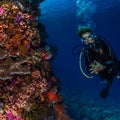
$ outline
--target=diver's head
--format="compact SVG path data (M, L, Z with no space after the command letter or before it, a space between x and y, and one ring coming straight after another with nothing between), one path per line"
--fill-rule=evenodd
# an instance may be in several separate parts
M94 39L91 28L82 26L79 26L78 29L78 34L82 41L82 43L83 41L85 45L88 45L93 43L94 41Z

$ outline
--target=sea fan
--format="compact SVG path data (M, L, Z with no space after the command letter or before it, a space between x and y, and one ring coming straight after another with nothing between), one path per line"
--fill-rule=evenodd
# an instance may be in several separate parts
M55 110L56 116L56 120L72 120L68 115L66 111L65 106L64 106L60 104L54 104L53 106Z

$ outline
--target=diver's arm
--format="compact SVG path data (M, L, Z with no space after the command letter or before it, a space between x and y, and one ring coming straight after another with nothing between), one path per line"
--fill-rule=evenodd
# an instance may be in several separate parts
M103 56L101 56L105 59L102 64L106 70L107 69L108 69L114 66L116 59L115 55L113 51L110 46L111 45L109 45L104 41L102 39L101 44L101 49L103 49Z
M98 73L103 71L108 70L114 67L115 63L115 59L114 61L115 56L112 56L113 51L110 49L109 45L108 45L103 41L99 40L98 42L97 40L97 47L99 52L97 53L100 54L100 61L98 60L99 61L93 60L95 61L88 66L92 67L90 69L90 73L93 73L98 74Z

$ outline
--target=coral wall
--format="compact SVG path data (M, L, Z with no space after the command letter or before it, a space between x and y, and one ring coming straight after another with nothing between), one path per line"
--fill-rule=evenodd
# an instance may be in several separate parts
M25 1L20 0L16 1L12 0L8 1L5 0L0 2L0 120L68 120L70 119L66 113L65 107L61 104L63 100L61 95L59 95L58 90L58 80L53 71L50 62L51 57L52 59L52 54L49 49L45 49L45 39L47 36L43 25L39 22L38 22L37 18L40 14L40 11L37 5L43 1L37 1L37 4L32 4L35 2L24 0Z

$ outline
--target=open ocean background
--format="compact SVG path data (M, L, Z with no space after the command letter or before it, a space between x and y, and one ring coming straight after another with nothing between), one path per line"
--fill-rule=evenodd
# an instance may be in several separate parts
M120 0L63 0L45 0L40 6L42 14L40 17L40 21L46 26L46 31L49 37L46 41L50 44L55 44L58 49L58 54L52 63L53 69L56 75L61 81L61 93L63 96L65 104L67 107L68 112L73 119L74 120L120 120L120 79L115 78L109 94L108 98L104 100L99 96L99 93L104 86L104 84L100 84L100 80L96 75L94 78L90 79L85 78L80 71L79 66L79 55L72 55L72 49L76 46L82 44L80 39L77 34L78 25L90 25L93 29L94 33L101 35L110 43L114 50L119 60L120 58ZM79 51L82 49L80 47ZM84 60L83 63L84 68Z

